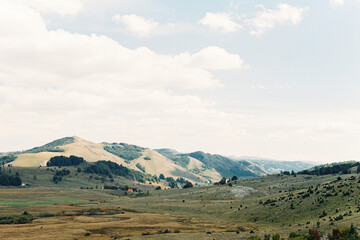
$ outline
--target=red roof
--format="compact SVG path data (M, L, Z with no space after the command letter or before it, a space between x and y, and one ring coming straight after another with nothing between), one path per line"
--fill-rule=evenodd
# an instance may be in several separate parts
M129 189L126 191L130 192L134 192L133 189Z

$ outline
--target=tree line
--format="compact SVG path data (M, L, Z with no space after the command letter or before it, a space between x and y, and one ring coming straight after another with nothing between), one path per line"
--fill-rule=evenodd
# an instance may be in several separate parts
M299 174L314 175L320 175L337 174L341 173L344 174L348 174L352 173L350 171L351 168L357 167L357 173L360 173L360 162L352 162L350 163L339 163L328 165L314 167L313 169L304 170L299 172Z
M10 174L11 173L6 173L6 171L0 167L0 185L5 186L21 186L22 184L22 180L18 172L14 175Z
M84 162L85 162L84 158L71 155L70 157L62 156L57 156L53 157L48 161L46 165L50 167L51 166L60 166L58 167L65 166L76 166Z

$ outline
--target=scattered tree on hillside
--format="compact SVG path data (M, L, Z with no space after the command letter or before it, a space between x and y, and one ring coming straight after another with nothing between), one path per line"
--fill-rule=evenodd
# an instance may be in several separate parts
M332 234L329 234L328 237L329 240L337 240L341 239L348 240L360 240L360 238L353 224L351 224L351 227L336 228L332 230Z
M125 177L129 179L136 180L140 182L150 181L154 181L153 177L152 176L139 171L131 170L126 167L125 167L114 162L108 161L99 161L97 162L92 164L86 168L84 170L85 173L90 173L90 174L94 173L100 175L110 177L108 178L113 178L113 174L114 175Z
M105 150L109 152L126 160L130 161L138 158L142 156L142 153L141 153L144 149L144 148L134 145L132 145L124 143L120 143L118 144L114 143L112 144L111 144L104 146L104 150Z
M288 171L282 171L281 173L284 175L289 175L292 174Z
M309 230L308 234L302 234L294 232L291 232L289 236L288 240L319 240L321 239L321 235L318 231L317 229L311 229L313 230Z
M84 158L71 155L70 157L62 156L57 156L53 157L48 161L46 165L49 166L75 166L80 164L85 161Z
M261 237L257 235L255 236L250 236L246 239L249 240L261 240Z
M18 172L15 176L13 175L8 174L4 171L0 170L0 185L5 186L21 186L22 182L21 178L20 177Z
M222 177L222 178L219 182L220 185L222 185L226 184L226 179L227 181L226 177Z
M271 235L269 234L265 234L264 236L264 240L270 240L271 239Z
M137 163L136 166L138 169L145 173L146 171L145 167L143 166L139 163Z
M68 169L64 169L56 171L55 176L54 174L52 181L53 179L53 182L57 184L58 183L61 181L62 181L63 176L69 175L70 174L70 170Z
M175 181L173 177L167 177L166 180L168 182L175 182Z
M193 186L193 184L189 181L187 181L185 185L184 184L183 188L192 188Z
M14 155L7 155L5 156L1 156L0 159L0 165L4 165L8 163L12 162L18 157Z
M337 173L348 174L350 173L350 169L356 166L356 167L360 166L360 162L346 162L344 163L334 163L330 165L318 166L314 168L313 169L300 171L299 174L316 175L339 174Z
M277 233L273 235L272 236L272 240L282 240L281 236L279 236L281 235Z
M238 180L237 176L233 176L231 179L231 181L233 181Z

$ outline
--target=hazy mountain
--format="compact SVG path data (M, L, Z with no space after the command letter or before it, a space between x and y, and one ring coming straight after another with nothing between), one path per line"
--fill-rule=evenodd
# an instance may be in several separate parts
M167 148L163 148L159 149L153 149L156 151L162 154L171 155L175 155L179 154L179 152L173 149Z
M235 161L229 158L219 155L215 155L202 152L198 151L199 152L195 152L188 154L184 154L199 160L207 167L213 168L223 176L230 177L235 175L239 177L253 177L265 174L260 169L256 169L259 171L255 171L249 167L252 163Z
M234 160L242 162L242 161L246 161L251 162L257 165L263 171L267 174L279 173L281 171L292 171L298 172L302 170L310 168L314 166L314 164L306 162L296 161L281 161L263 158L253 157L248 157L244 156L246 157L230 157Z

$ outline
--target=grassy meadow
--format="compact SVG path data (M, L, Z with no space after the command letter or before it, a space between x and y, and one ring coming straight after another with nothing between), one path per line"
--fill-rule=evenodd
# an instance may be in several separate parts
M155 190L156 184L142 184L117 176L112 179L99 177L98 175L78 172L76 167L67 167L71 173L56 184L52 180L56 167L27 168L11 167L5 171L18 172L27 186L21 188L15 187L0 187L0 216L20 215L26 212L35 218L30 224L0 224L0 239L49 239L49 235L53 239L245 239L249 236L256 235L262 236L267 233L279 233L286 238L290 232L307 232L315 227L323 234L338 226L348 226L352 223L359 228L360 216L360 191L359 187L360 175L354 174L315 176L301 175L296 176L279 174L233 181L224 185L207 186L184 189L169 189ZM104 185L120 186L127 185L142 191L127 194L125 190L102 189Z

